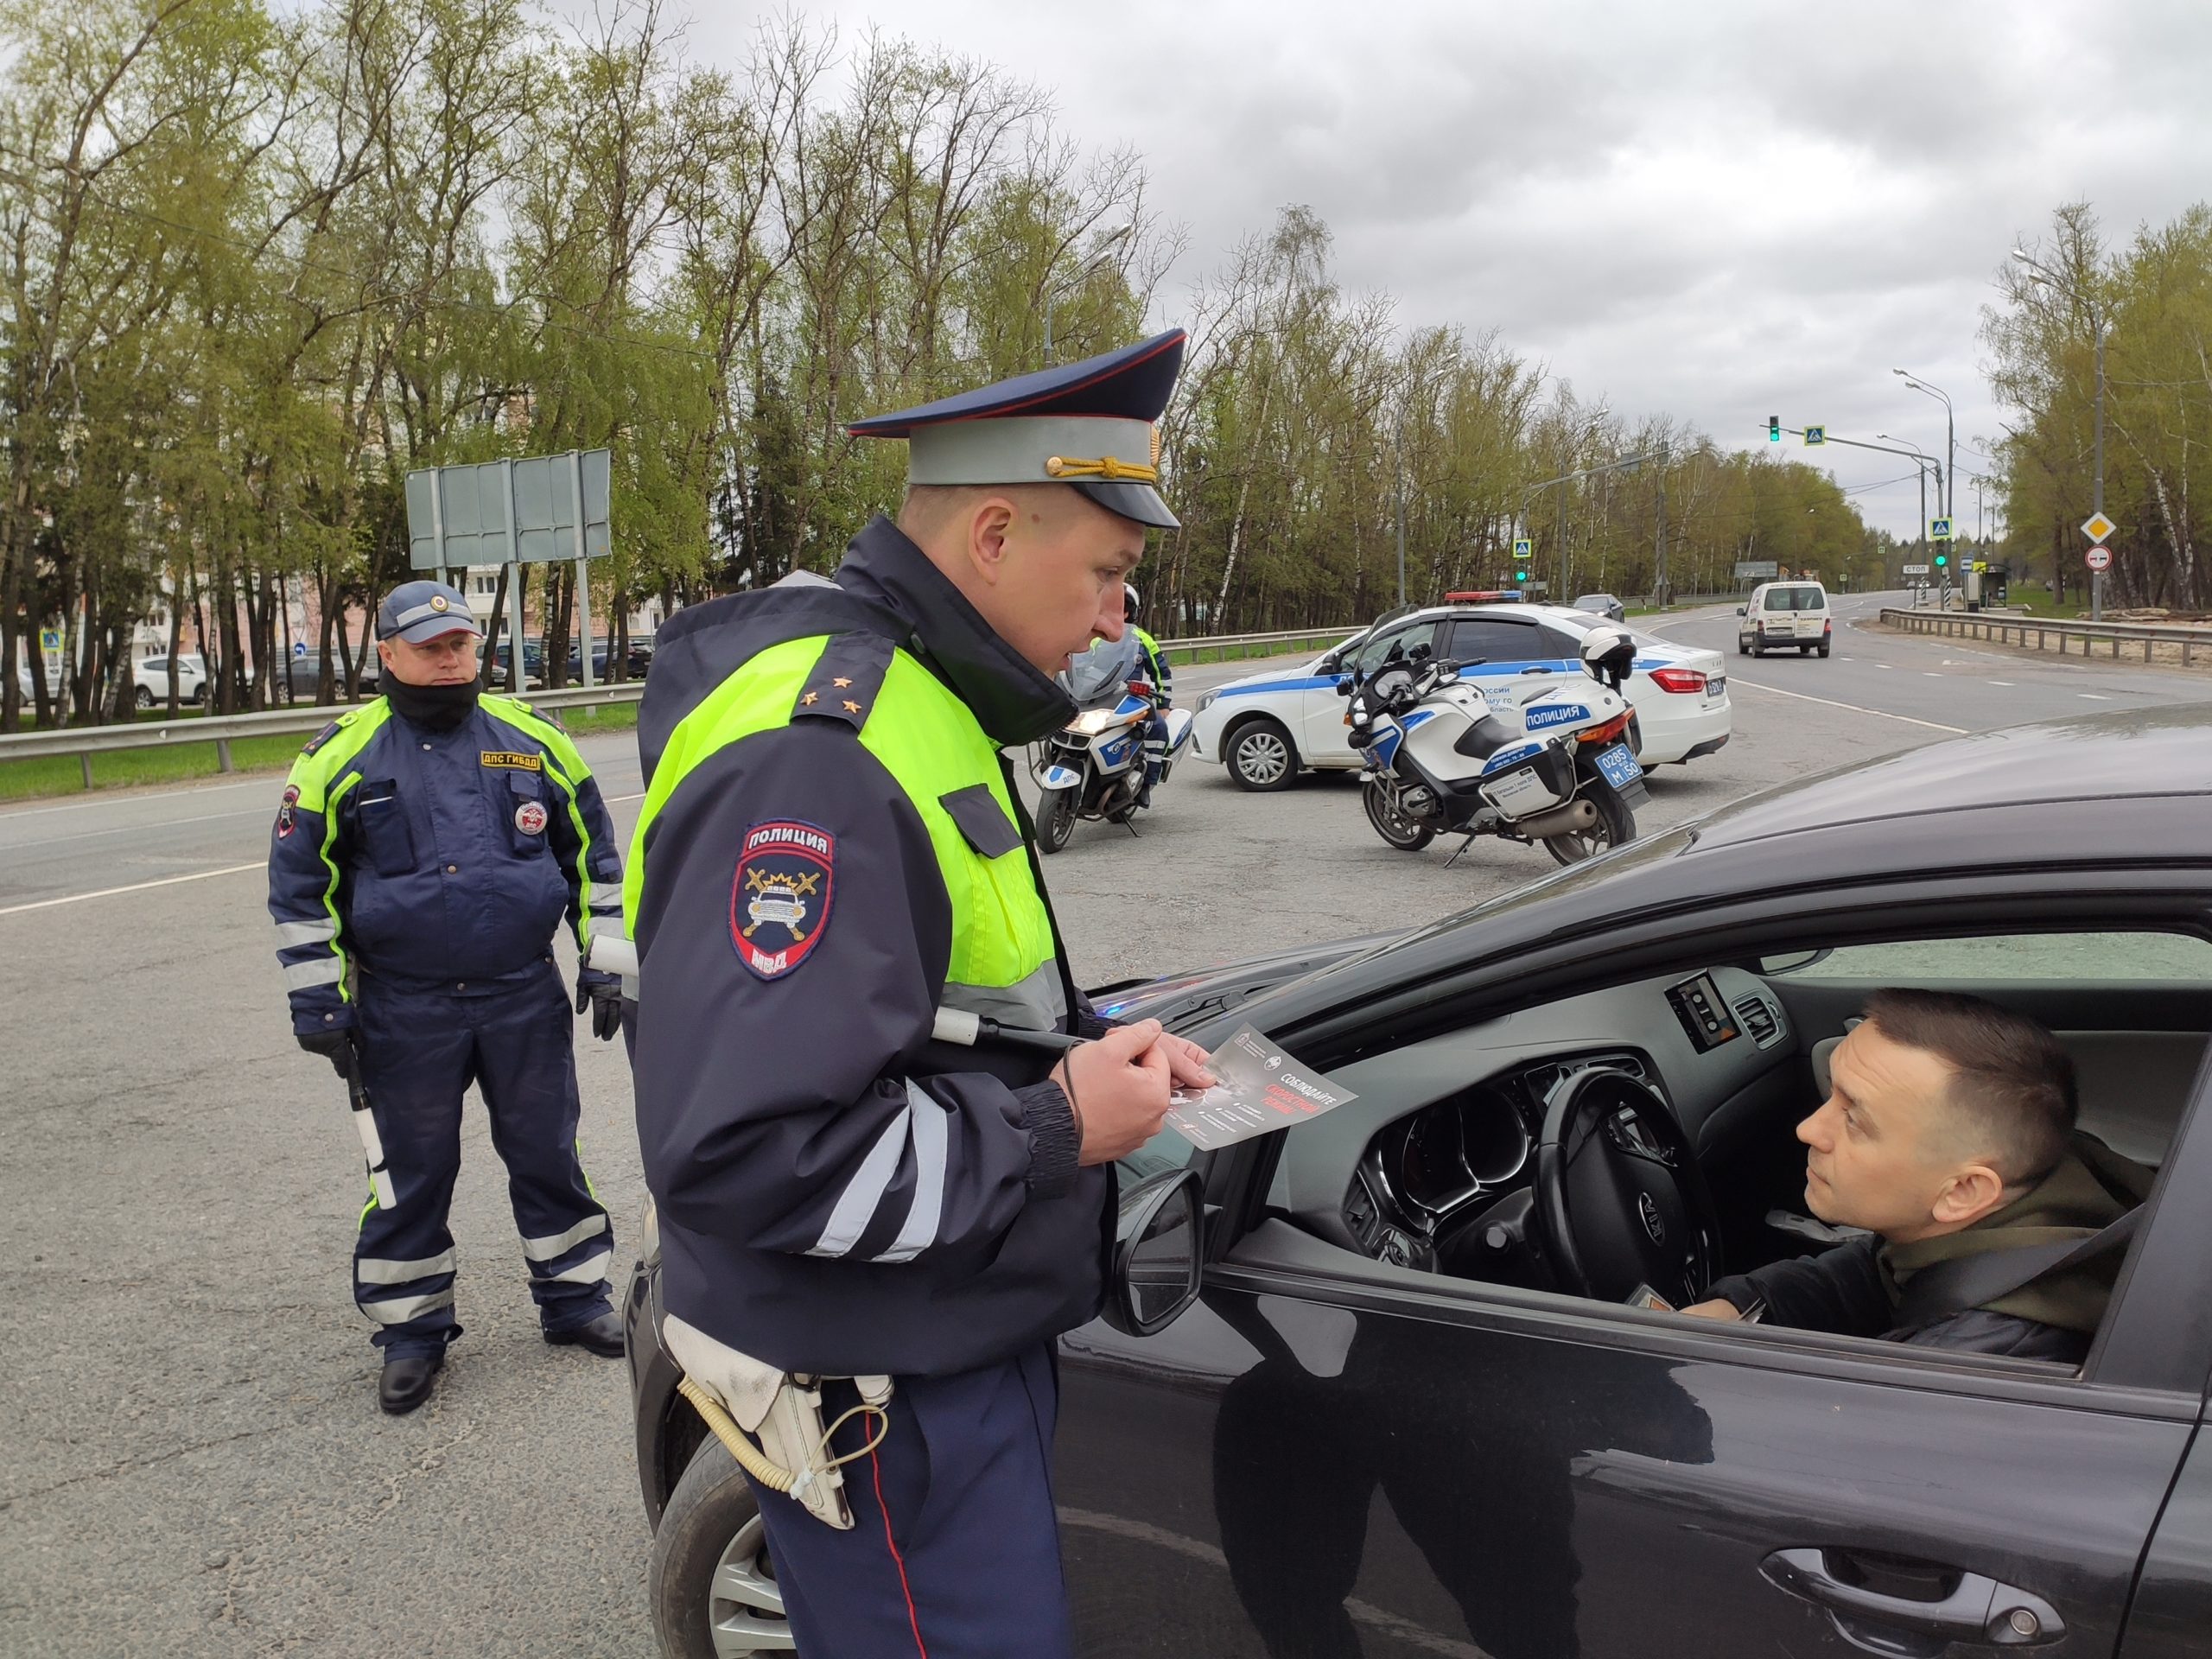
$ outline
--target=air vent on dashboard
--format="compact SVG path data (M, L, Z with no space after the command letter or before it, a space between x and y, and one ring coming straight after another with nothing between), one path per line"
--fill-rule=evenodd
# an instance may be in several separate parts
M1753 993L1733 1003L1732 1007L1760 1049L1771 1047L1783 1039L1783 1033L1778 1013L1761 996Z

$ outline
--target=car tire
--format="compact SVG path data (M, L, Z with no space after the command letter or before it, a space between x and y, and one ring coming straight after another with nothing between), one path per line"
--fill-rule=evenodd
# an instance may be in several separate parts
M136 690L135 702L137 708L141 710L149 710L153 708L155 700L153 694L149 689L141 685Z
M1814 648L1810 645L1800 645L1798 648L1801 658L1808 656Z
M1816 649L1818 656L1822 658L1827 658L1831 653L1831 646L1827 644L1821 644Z
M668 1500L649 1554L646 1570L649 1615L664 1659L738 1659L738 1656L794 1651L766 1556L765 1536L754 1493L728 1451L711 1433L701 1445ZM755 1634L760 1640L748 1647L747 1638Z
M1230 778L1241 788L1255 791L1270 791L1287 788L1294 779L1300 766L1294 747L1286 728L1270 718L1256 717L1245 721L1227 735L1222 753Z

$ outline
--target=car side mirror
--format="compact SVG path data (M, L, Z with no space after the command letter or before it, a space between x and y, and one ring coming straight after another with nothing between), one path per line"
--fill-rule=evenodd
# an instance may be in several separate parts
M1739 616L1745 616L1748 614L1747 607L1740 606L1736 608L1736 613Z
M1339 680L1335 686L1336 694L1341 697L1349 698L1355 695L1357 689L1356 677Z
M1116 1240L1103 1317L1114 1329L1133 1337L1149 1337L1172 1323L1197 1297L1201 1281L1203 1213L1198 1173L1186 1168L1165 1172L1145 1179L1123 1193L1119 1200Z

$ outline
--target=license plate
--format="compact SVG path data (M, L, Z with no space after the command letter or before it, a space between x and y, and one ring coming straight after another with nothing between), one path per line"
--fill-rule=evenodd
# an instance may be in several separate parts
M1727 682L1725 675L1714 675L1708 677L1707 683L1707 695L1708 699L1719 696L1725 692Z
M1484 794L1508 817L1516 817L1554 804L1554 793L1539 779L1534 767L1523 767L1508 773L1496 781L1484 786Z
M1596 759L1596 765L1601 775L1618 790L1642 779L1642 769L1633 752L1625 744L1615 742L1602 748Z

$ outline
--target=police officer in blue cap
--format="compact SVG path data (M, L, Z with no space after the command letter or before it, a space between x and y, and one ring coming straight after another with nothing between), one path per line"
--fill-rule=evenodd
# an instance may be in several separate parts
M550 943L566 912L587 961L595 935L621 933L620 857L599 789L567 733L516 699L480 694L478 629L464 596L445 583L417 580L396 588L377 613L385 696L329 724L307 744L289 774L270 842L270 901L296 1038L366 1094L372 1176L354 1253L354 1296L383 1354L378 1400L388 1413L410 1412L428 1396L454 1338L455 1255L447 1214L459 1163L462 1093L474 1081L489 1112L493 1141L505 1164L525 1268L546 1340L613 1357L622 1351L607 1277L613 1231L580 1164L573 1022ZM620 977L587 966L581 974L575 1012L592 1007L595 1035L610 1039L620 1027Z
M910 486L895 522L879 517L856 537L832 582L808 576L684 611L662 629L639 728L649 785L626 880L639 993L633 1054L641 1147L660 1223L665 1342L695 1389L727 1413L773 1480L749 1469L796 1644L810 1656L1051 1659L1071 1648L1047 1461L1058 1404L1053 1339L1097 1313L1113 1219L1112 1164L1160 1130L1172 1080L1209 1083L1203 1052L1150 1023L1113 1028L1078 994L1044 892L1030 824L1003 752L1059 728L1073 707L1053 677L1097 635L1121 636L1123 584L1153 527L1176 524L1158 491L1153 424L1166 404L1185 342L1178 330L1122 351L851 427L855 435L907 441ZM1064 1039L1057 1050L992 1039L986 1022Z

